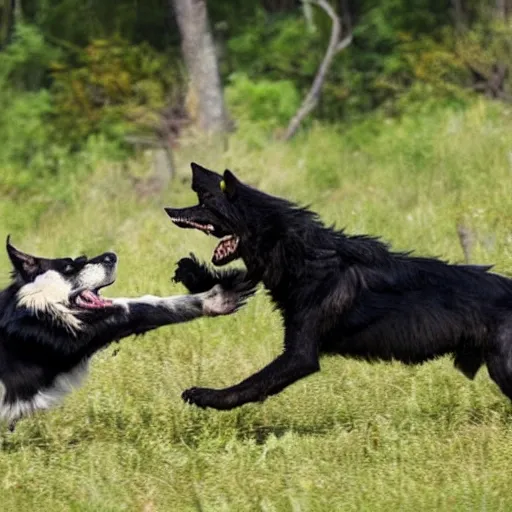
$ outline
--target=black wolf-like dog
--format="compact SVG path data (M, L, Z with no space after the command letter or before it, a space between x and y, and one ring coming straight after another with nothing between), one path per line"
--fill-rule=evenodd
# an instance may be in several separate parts
M85 257L52 259L41 258L21 252L7 238L7 251L13 266L13 282L0 293L0 419L8 422L13 429L17 420L40 409L48 409L80 382L86 373L89 360L96 352L113 342L134 334L140 334L164 325L188 321L205 315L212 316L232 313L240 307L251 292L240 282L229 291L213 284L211 291L187 296L155 297L149 295L132 299L119 298L107 299L99 296L99 290L113 283L116 277L117 255L109 252L90 259Z
M491 377L508 397L512 400L512 280L490 272L490 267L448 264L437 259L412 256L408 253L392 252L387 245L374 238L363 235L351 236L323 225L315 213L282 199L264 193L242 183L228 170L220 175L192 163L193 175L192 188L197 194L200 204L186 209L165 209L175 224L182 228L193 227L222 239L213 254L213 263L219 266L241 257L248 271L231 271L227 275L220 271L212 271L192 258L185 258L179 262L176 278L193 292L200 292L223 280L244 279L262 282L283 318L284 330L284 352L265 368L236 385L225 389L191 388L182 393L184 400L202 407L229 409L276 394L294 382L319 370L319 356L328 352L367 360L400 361L407 364L417 364L445 355L451 355L457 368L471 380L485 363Z

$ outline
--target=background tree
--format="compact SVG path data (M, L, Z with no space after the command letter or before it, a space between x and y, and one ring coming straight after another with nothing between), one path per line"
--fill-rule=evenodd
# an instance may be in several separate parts
M20 7L16 5L16 0L0 0L0 49L8 43L14 27L15 14L17 10L19 11Z
M218 66L215 46L209 22L207 8L205 0L170 0L175 13L178 25L181 33L183 58L189 75L189 95L192 95L192 103L197 100L197 116L199 125L205 132L221 132L226 130L226 111Z
M319 67L312 85L301 106L290 122L286 131L285 138L287 140L291 138L295 134L304 118L311 113L318 103L323 86L331 65L336 54L342 51L350 45L352 41L351 24L348 23L349 32L347 36L343 37L342 19L326 0L307 0L307 3L314 5L322 9L330 18L332 22L331 34L326 52ZM349 12L345 12L347 19L350 20Z
M477 93L498 101L511 101L512 31L509 21L512 0L417 0L412 7L410 0L311 0L305 3L298 0L208 0L208 10L205 0L88 0L0 0L0 42L12 34L0 53L0 166L12 168L11 182L36 183L23 177L52 171L57 174L68 156L78 154L100 139L105 156L125 158L141 150L127 143L127 135L160 139L175 148L192 117L205 132L225 132L228 109L238 126L256 127L266 138L284 133L289 122L288 136L311 125L312 119L345 126L373 116L394 118L444 106L459 108L468 104ZM186 96L185 74L189 80L189 92ZM23 10L22 20L14 14Z

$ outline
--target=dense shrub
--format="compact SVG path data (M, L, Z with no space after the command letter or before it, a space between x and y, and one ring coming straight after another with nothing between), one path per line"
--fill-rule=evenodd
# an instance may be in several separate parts
M293 115L300 103L300 95L292 80L276 80L272 81L267 79L252 80L244 74L233 74L226 90L226 97L232 114L239 119L247 119L268 128L273 128L284 125Z
M99 160L117 158L122 156L118 142L107 138L104 134L94 137L84 137L79 145L72 146L73 137L55 121L59 118L51 88L49 68L57 59L62 58L62 53L46 42L37 28L20 24L17 28L13 42L0 55L0 138L0 196L28 194L33 198L31 205L34 212L55 200L69 199L69 184L73 177L82 172L88 172ZM81 118L75 118L75 125L81 124Z
M79 56L78 64L72 66L59 63L52 67L53 84L51 90L55 107L55 125L68 141L78 144L92 134L102 133L113 139L120 139L125 131L142 130L156 131L159 127L161 110L179 103L183 94L181 66L177 60L157 52L147 44L132 45L128 41L118 38L107 40L93 40Z

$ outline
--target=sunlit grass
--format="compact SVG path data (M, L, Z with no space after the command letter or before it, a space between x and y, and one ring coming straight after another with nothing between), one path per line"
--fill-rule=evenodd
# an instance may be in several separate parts
M419 367L385 364L372 365L332 357L322 360L322 372L300 382L264 403L227 412L203 411L182 404L179 393L190 385L224 386L241 380L276 356L281 349L282 323L261 290L244 310L232 317L194 321L123 341L116 356L114 346L95 357L89 381L59 408L20 423L14 435L0 434L0 507L1 511L40 510L243 511L420 510L511 510L512 407L483 370L473 382L467 380L445 359ZM481 103L466 113L447 113L380 126L379 135L318 126L288 145L270 141L254 130L241 128L224 151L190 141L177 153L178 175L170 189L153 198L137 199L124 172L114 166L101 168L76 192L70 206L53 205L31 229L23 219L31 203L16 204L5 199L0 205L0 237L11 231L14 243L26 250L53 257L115 249L120 258L119 278L109 293L123 295L184 293L182 288L170 281L176 260L192 251L209 260L214 242L200 233L175 229L163 211L163 205L185 205L195 200L188 184L190 159L220 171L230 167L241 179L267 191L311 205L326 221L353 232L377 234L397 248L462 262L456 227L461 222L474 234L473 261L494 264L499 272L512 273L512 118ZM7 257L0 259L0 272L7 284Z

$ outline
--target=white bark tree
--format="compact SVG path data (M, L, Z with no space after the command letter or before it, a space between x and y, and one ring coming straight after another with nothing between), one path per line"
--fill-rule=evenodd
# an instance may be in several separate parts
M201 129L206 132L224 132L227 127L227 118L214 41L211 31L207 11L206 0L169 0L174 9L182 41L182 50L185 63L189 76L191 91L198 104L198 122Z
M311 113L318 103L324 82L330 67L336 54L348 47L352 41L352 35L351 30L347 36L342 37L342 21L333 8L327 0L305 0L303 1L323 9L331 19L332 25L330 40L324 57L319 67L311 88L302 103L298 111L289 123L284 139L288 140L294 136L304 118Z

